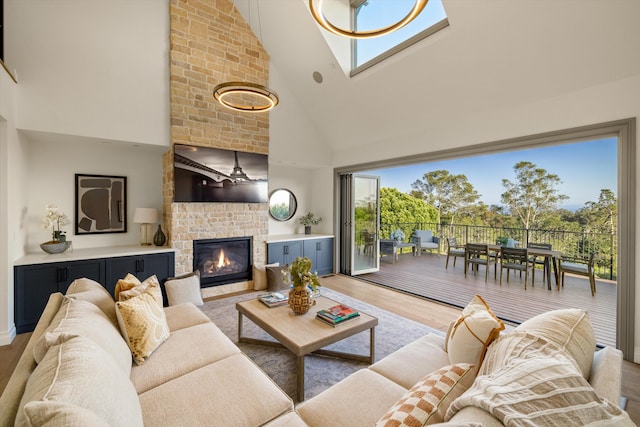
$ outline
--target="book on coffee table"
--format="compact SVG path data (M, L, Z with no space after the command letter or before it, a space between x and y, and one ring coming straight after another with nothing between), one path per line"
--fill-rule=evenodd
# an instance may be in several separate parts
M359 316L359 312L353 308L342 304L338 304L329 308L318 311L316 315L318 319L335 326L345 321Z
M271 308L280 306L288 304L288 296L282 293L278 292L273 292L261 295L257 298L264 304Z

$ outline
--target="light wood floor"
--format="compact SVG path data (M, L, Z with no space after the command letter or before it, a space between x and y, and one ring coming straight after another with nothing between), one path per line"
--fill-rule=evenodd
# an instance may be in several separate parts
M323 286L337 291L408 318L444 332L452 320L456 319L460 312L459 308L442 304L385 287L349 277L340 275L331 275L320 279ZM640 365L624 361L622 372L622 394L628 398L627 411L635 423L640 425ZM3 391L30 337L29 333L18 335L11 345L0 347L0 393Z

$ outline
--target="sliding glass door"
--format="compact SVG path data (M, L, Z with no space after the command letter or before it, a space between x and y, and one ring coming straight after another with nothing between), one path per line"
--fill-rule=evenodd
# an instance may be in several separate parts
M355 275L379 271L379 233L380 218L379 195L379 177L364 175L346 174L341 176L341 249L340 272L351 275Z

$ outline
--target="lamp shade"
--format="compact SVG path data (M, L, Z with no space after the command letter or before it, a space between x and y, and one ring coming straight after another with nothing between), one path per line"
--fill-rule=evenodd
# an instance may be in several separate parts
M134 212L133 222L143 224L150 224L158 222L158 213L157 209L153 208L136 208Z

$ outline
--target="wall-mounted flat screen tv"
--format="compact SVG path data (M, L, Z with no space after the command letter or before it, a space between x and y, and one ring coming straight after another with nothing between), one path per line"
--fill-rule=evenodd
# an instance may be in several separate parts
M268 199L268 155L222 149L174 144L174 202L220 202L243 203L266 203Z

